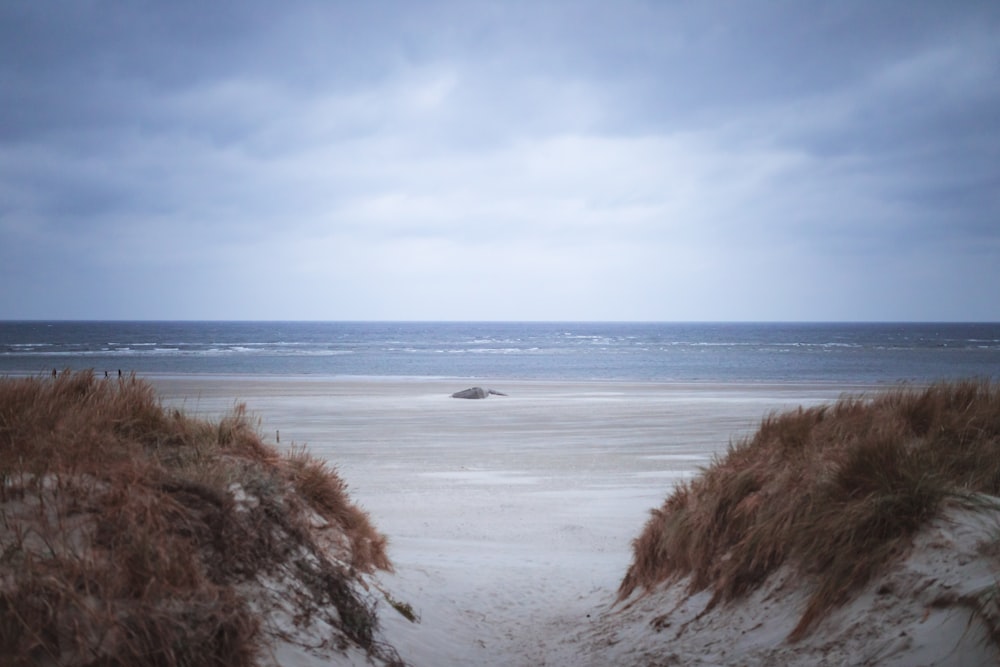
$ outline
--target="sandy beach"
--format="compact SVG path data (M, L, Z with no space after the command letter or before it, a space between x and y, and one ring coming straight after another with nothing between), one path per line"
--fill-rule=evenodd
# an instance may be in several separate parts
M480 400L451 399L449 394L469 386L469 381L263 377L150 377L165 402L199 415L216 416L242 400L260 418L263 435L281 446L302 445L336 465L354 497L388 538L396 573L381 578L395 596L412 604L422 620L416 625L387 609L381 614L387 637L412 665L559 665L580 663L578 635L609 609L631 558L630 543L676 482L693 475L734 439L755 430L761 418L771 411L832 401L845 392L860 393L865 387L807 385L671 385L620 383L503 382L490 386L509 395Z

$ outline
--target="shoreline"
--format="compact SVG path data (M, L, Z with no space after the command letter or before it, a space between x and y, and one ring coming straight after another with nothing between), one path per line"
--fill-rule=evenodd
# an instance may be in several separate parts
M229 381L350 383L355 382L391 383L416 383L445 381L478 384L487 383L506 384L625 384L661 386L739 386L754 387L809 386L831 388L843 386L885 389L900 385L922 386L939 381L947 381L969 377L964 375L923 378L908 377L882 378L871 380L857 380L804 378L730 379L720 377L655 379L638 377L599 377L492 375L446 375L367 374L296 372L198 372L146 370L115 366L106 368L94 366L62 366L56 365L35 369L0 369L0 377L47 377L55 370L60 373L67 369L73 372L92 371L98 379L107 370L109 379L115 379L119 369L125 378L132 374L143 379Z

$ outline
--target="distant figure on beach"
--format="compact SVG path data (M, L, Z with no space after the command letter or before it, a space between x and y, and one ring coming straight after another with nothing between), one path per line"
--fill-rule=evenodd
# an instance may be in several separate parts
M122 378L122 372L119 368L118 370L118 377L121 378Z
M109 374L107 370L104 371L104 376L106 379L109 378Z
M55 368L54 368L52 372L52 376L53 378L57 377L57 372Z

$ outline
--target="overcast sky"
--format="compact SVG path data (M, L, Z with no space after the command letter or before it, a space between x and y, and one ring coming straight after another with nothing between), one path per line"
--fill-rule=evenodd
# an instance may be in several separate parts
M0 319L799 320L1000 320L1000 2L777 1L351 2L0 0Z

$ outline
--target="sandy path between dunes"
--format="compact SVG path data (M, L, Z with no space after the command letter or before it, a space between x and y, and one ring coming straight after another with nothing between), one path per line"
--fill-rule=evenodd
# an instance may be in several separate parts
M498 382L490 386L510 395L480 400L451 399L448 394L471 385L468 380L389 380L154 376L150 378L168 405L181 405L189 412L213 417L243 400L260 419L264 436L283 445L304 444L336 465L357 502L369 512L379 529L388 535L396 573L381 578L397 598L411 603L422 619L413 625L386 606L381 613L387 638L411 665L568 665L581 663L570 638L609 606L630 559L630 542L645 524L649 509L660 505L674 483L692 475L733 438L754 430L767 411L834 400L845 391L862 392L864 387L781 385L673 385L610 383Z

